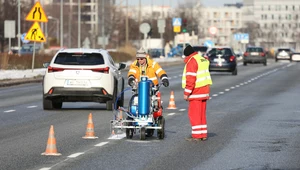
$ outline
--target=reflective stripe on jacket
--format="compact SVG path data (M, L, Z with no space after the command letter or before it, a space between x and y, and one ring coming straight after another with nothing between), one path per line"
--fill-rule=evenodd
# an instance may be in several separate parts
M161 79L166 78L167 78L166 72L165 72L157 62L155 62L149 58L145 58L147 59L147 67L145 72L148 77L154 84L154 85L158 85L158 81L157 77ZM139 65L138 61L134 61L131 65L128 73L128 77L133 76L136 80L138 83L140 80L141 72L141 68Z
M189 96L189 100L209 99L209 87L212 83L211 77L209 71L209 61L203 57L202 57L196 52L188 56L185 60L186 64L183 72L182 81L182 88L184 88L184 95L185 95Z

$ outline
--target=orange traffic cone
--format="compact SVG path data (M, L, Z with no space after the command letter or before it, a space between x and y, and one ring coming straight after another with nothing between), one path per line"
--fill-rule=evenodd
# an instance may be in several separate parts
M49 135L47 143L46 151L40 155L45 155L58 156L62 154L58 153L57 154L56 141L54 131L53 125L51 125L50 128Z
M177 109L175 103L174 97L174 93L175 92L171 91L170 99L168 108L166 109Z
M92 118L92 113L90 113L88 117L88 122L86 130L86 135L81 138L88 139L94 139L99 138L95 136L94 131L94 126Z

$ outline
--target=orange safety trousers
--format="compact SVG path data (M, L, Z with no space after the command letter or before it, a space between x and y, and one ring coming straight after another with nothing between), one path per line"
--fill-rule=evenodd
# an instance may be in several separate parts
M207 130L206 111L206 101L208 100L190 100L189 103L188 115L192 129L192 138L207 138Z

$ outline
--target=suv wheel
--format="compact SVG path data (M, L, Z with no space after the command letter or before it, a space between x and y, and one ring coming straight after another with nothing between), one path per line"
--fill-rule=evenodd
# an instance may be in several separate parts
M43 99L43 109L46 110L52 110L53 108L52 101L48 99L47 100L44 96Z
M232 75L237 75L237 68L235 68L235 69L232 73Z

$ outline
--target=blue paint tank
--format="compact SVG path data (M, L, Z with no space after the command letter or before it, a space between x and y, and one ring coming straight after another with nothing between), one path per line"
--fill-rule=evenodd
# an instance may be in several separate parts
M150 113L150 95L151 85L152 81L147 79L149 78L147 77L141 77L141 80L138 85L138 113L140 116L147 115Z

